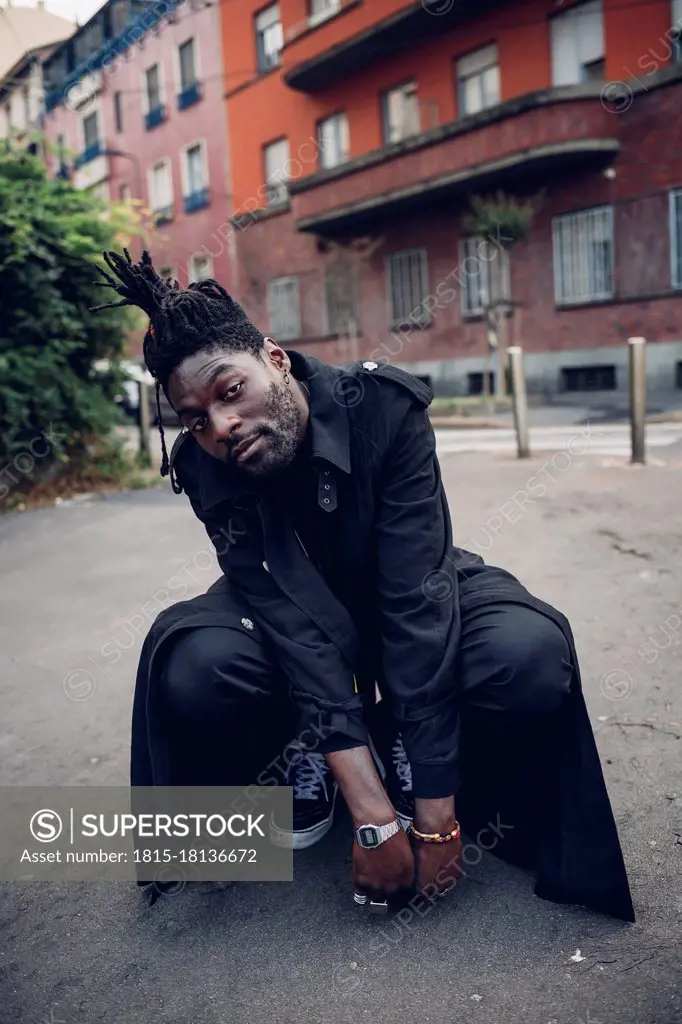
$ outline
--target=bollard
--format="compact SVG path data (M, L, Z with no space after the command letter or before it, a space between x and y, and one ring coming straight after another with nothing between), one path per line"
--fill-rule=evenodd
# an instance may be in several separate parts
M519 458L528 458L530 454L527 398L523 362L523 349L519 346L513 346L508 349L508 365L511 382L514 420L517 440L517 452Z
M633 337L628 339L629 353L629 378L632 463L645 463L646 383L646 353L645 348L646 342L643 337Z
M151 448L150 444L151 428L151 421L149 403L149 388L147 384L143 379L138 382L139 402L139 450L140 456L145 465L151 465Z

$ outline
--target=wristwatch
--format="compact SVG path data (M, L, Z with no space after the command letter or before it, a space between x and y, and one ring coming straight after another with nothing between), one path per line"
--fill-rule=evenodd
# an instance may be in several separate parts
M361 826L355 830L355 838L359 846L365 849L374 849L396 834L401 830L401 825L397 819L390 823L382 825L369 824Z

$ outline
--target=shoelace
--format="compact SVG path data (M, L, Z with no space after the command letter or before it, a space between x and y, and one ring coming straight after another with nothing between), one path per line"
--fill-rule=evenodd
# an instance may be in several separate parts
M293 779L294 800L306 799L313 800L318 799L320 787L324 790L325 798L328 798L326 776L329 770L323 755L315 752L300 752L297 758L290 763L290 775Z
M412 780L411 769L403 744L402 739L399 735L395 741L392 748L392 759L396 774L402 785L403 792L412 792Z

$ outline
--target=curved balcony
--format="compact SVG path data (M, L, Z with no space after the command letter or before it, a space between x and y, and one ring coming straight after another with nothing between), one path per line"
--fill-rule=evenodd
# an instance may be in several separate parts
M331 169L289 183L294 215L299 230L329 235L366 230L370 224L396 212L436 202L444 197L482 189L546 183L548 175L562 173L572 167L611 162L619 147L616 118L604 108L593 84L552 89L530 94L395 143Z
M413 0L400 6L391 14L378 21L373 21L340 42L331 42L324 28L325 22L333 23L335 17L358 9L362 0L339 0L334 17L326 17L315 26L308 22L309 28L293 35L284 46L287 68L284 79L291 88L313 94L329 88L330 84L346 79L372 63L436 37L470 19L487 15L500 5L499 0Z

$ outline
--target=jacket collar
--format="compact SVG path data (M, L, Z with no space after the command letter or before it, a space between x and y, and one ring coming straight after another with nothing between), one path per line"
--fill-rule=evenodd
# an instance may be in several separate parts
M291 363L293 375L299 380L304 381L310 392L310 422L312 457L322 459L348 474L351 470L350 455L350 431L348 409L344 401L343 390L338 388L339 374L338 368L334 368L312 357L305 356L295 351L287 351Z
M321 459L348 474L351 470L350 453L350 427L347 407L343 399L343 391L338 388L338 370L316 359L291 350L286 350L291 362L293 376L306 384L310 392L310 430L312 459ZM223 463L200 450L200 499L202 507L207 510L222 502L255 492L247 480L239 478Z

